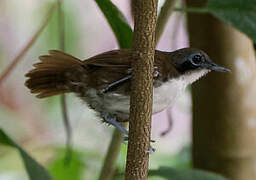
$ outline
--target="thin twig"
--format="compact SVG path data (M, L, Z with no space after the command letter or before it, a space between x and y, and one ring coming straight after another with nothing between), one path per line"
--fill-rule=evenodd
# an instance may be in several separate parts
M63 93L63 95L61 95L61 104L63 120L64 125L66 132L66 149L65 160L65 164L69 164L71 162L72 154L72 131L68 115L67 108L66 97Z
M35 42L48 23L53 14L54 11L56 7L56 3L54 3L50 9L48 11L46 15L45 19L42 24L32 37L28 43L26 45L14 59L12 62L2 74L0 77L0 87L4 81L10 73L20 61L25 54Z
M59 34L59 46L60 50L65 51L65 35L64 14L62 8L62 0L58 0L58 18Z
M118 156L120 152L120 149L123 135L122 134L116 127L115 130L114 130L110 144L108 148L107 154L106 154L103 166L102 167L99 178L99 180L109 180L113 179L113 177L116 167L116 163ZM127 126L127 123L123 125L126 126Z
M63 120L64 125L66 132L66 149L65 160L65 164L69 164L71 162L72 154L72 131L69 118L68 115L66 97L64 93L62 96L61 94L61 104ZM65 29L64 18L64 14L62 8L62 0L58 0L58 17L59 35L59 44L60 50L65 51Z
M160 12L157 19L156 32L156 44L158 43L162 34L164 30L164 28L166 24L168 21L168 20L172 13L176 3L179 0L166 0L162 7L161 8Z

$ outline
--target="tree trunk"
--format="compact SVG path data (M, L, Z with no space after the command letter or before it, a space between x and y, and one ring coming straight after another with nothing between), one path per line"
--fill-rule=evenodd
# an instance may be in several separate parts
M232 74L211 73L204 79L194 85L192 89L193 97L193 163L194 167L212 171L223 174L233 180L252 180L256 179L255 163L256 161L256 101L256 79L255 59L252 41L246 36L230 26L221 22L210 15L194 14L188 14L188 27L190 36L191 46L199 48L207 52L211 59L216 62L231 69ZM203 5L205 1L200 1L188 0L188 7L194 7L199 5Z
M128 180L134 180L147 179L148 165L148 160L149 156L148 152L149 148L151 131L152 105L153 74L153 67L155 48L155 33L157 5L157 0L135 0L135 10L134 15L135 21L133 45L132 80L132 86L130 115L129 128L129 136L127 158L126 171L125 178Z

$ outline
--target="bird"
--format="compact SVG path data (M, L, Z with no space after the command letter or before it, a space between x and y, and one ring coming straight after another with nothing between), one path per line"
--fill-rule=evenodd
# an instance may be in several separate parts
M43 98L66 93L75 93L95 111L98 116L104 121L115 126L127 136L129 132L118 123L130 121L129 120L131 85L132 67L131 63L133 59L133 53L131 49L118 49L99 54L84 60L81 60L73 56L57 50L50 50L48 55L39 56L40 62L33 64L34 68L24 75L28 78L24 85L29 88L31 92L37 94L36 97ZM214 63L204 51L194 48L183 48L170 52L166 52L155 49L153 79L153 106L152 108L153 114L160 112L173 105L178 97L182 95L186 87L199 79L211 71L230 72L230 70Z

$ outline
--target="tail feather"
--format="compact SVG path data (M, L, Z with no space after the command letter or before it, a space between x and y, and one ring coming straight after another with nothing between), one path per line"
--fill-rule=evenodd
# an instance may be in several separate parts
M26 79L25 85L31 90L31 93L36 93L38 98L42 98L65 93L70 91L66 85L67 80L66 77L66 73L67 73L76 65L83 65L82 61L72 56L57 50L50 50L48 55L40 56L39 58L41 62L37 63L32 66L36 67L30 71L24 76L28 77L27 81Z

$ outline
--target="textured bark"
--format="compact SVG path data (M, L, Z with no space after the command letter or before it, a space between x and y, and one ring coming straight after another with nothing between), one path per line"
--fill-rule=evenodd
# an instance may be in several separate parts
M156 20L157 4L157 0L135 0L135 10L134 14L135 20L134 34L133 45L133 61L132 65L133 69L132 76L132 86L130 115L129 128L129 135L127 159L125 179L129 180L134 180L147 179L148 165L148 160L149 156L148 152L150 141L151 127L152 105L153 72L153 66L155 46L155 32Z
M233 180L251 180L256 179L255 163L256 161L256 108L256 79L255 59L253 45L250 39L230 26L221 22L210 15L189 14L188 19L188 24L191 42L191 46L205 50L213 60L220 64L228 67L232 70L232 74L223 74L211 73L205 78L193 86L193 163L195 167L220 173L228 177ZM188 7L195 7L199 1L189 0ZM200 1L201 5L206 1Z

